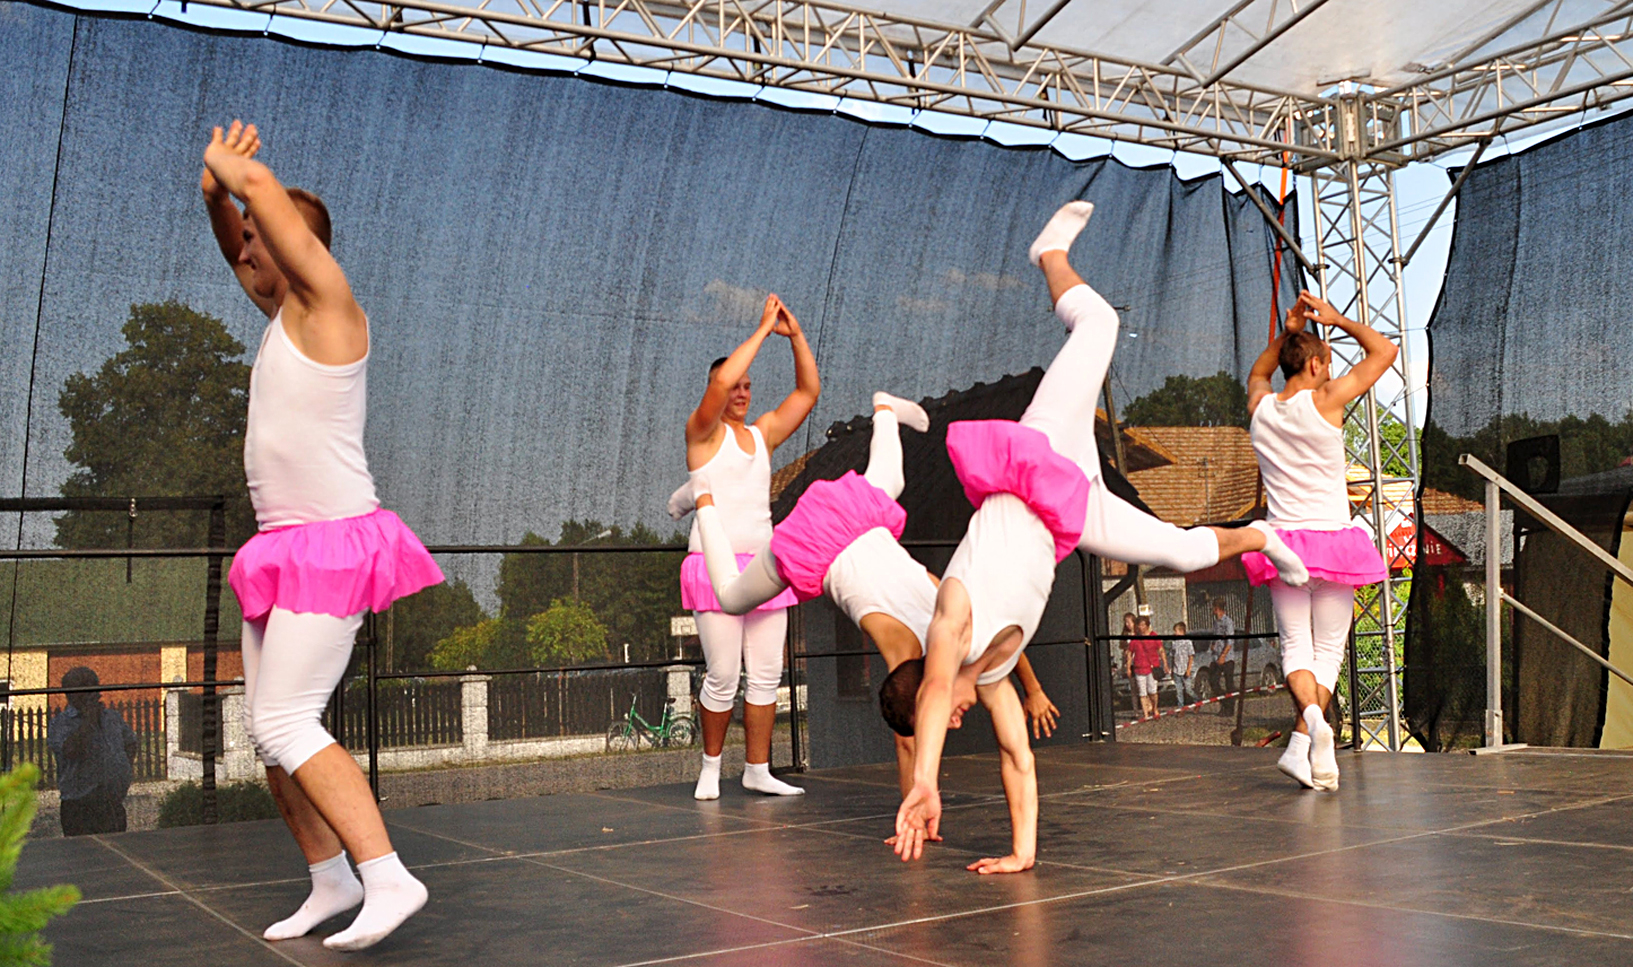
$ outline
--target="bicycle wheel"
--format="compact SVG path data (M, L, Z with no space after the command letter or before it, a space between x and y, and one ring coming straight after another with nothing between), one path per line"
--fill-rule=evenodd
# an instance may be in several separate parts
M621 720L613 723L609 726L606 738L606 751L611 752L626 752L636 750L639 746L639 735L631 723L625 720Z
M668 747L692 746L696 740L696 729L693 721L690 716L681 715L675 717L671 722L664 744Z

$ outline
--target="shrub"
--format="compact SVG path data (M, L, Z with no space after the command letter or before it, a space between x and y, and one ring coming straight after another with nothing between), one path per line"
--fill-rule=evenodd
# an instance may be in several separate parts
M242 781L217 787L217 813L219 822L235 822L279 818L278 807L265 785L252 781ZM158 826L164 828L203 824L203 790L200 783L191 781L182 784L167 794L160 804Z
M0 777L0 890L7 891L0 894L0 964L19 967L43 967L50 963L51 947L38 934L52 918L67 913L80 899L80 891L72 886L61 885L20 893L9 892L17 863L37 808L34 789L39 777L38 768L32 764L25 764Z

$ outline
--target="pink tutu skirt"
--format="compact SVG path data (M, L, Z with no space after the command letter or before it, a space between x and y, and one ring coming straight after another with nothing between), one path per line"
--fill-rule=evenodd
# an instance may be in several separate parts
M392 511L382 509L360 516L285 527L259 532L237 551L229 572L229 582L239 600L244 618L257 621L276 607L296 613L319 613L343 617L366 611L383 612L395 601L444 580L443 573L414 533Z
M896 501L853 471L849 471L839 479L814 481L800 497L791 513L775 528L770 546L776 558L780 574L802 601L821 597L827 569L839 555L862 534L877 527L884 527L898 540L905 526L906 514Z
M1363 586L1383 581L1388 575L1388 570L1371 537L1363 528L1351 526L1337 531L1276 528L1277 535L1303 562L1312 577L1354 586ZM1262 553L1249 552L1242 555L1242 563L1252 586L1264 585L1277 578L1277 569Z
M708 575L704 556L700 553L690 553L683 559L681 569L681 596L683 608L693 611L722 611ZM754 610L763 611L792 607L800 602L796 594L791 587ZM736 554L737 566L740 572L755 556L750 553Z
M1009 493L1021 499L1054 535L1057 564L1078 546L1086 516L1089 482L1080 467L1054 451L1043 433L1010 420L958 421L948 426L947 446L953 467L971 504L977 508L993 493Z

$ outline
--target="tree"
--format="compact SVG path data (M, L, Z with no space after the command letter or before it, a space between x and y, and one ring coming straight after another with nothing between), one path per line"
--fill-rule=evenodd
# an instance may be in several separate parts
M1228 372L1221 371L1212 376L1198 378L1182 375L1169 376L1161 387L1134 400L1121 415L1121 423L1134 426L1248 426L1248 419L1246 390L1241 381Z
M25 763L0 778L0 890L7 891L0 895L0 963L8 965L50 965L52 947L38 935L49 921L68 912L81 899L80 891L75 886L59 885L20 892L10 891L17 864L37 809L35 786L39 778L39 769L31 763Z
M495 652L499 637L500 623L498 619L484 619L473 625L456 628L446 637L437 642L430 656L430 664L438 670L458 671L470 668L495 668L500 666L493 663L498 657Z
M597 620L595 611L581 601L557 598L547 610L531 617L527 623L526 638L531 647L530 657L536 665L544 667L584 664L607 658L607 629Z
M432 656L438 644L462 626L473 626L488 619L464 580L453 578L394 603L384 624L387 636L388 669L396 671L415 671L431 667Z
M94 375L74 374L66 380L57 405L68 421L74 439L63 454L78 467L62 485L62 496L227 495L229 540L242 540L255 531L242 463L250 367L241 360L246 347L231 336L220 320L175 302L133 304L123 331L127 347L108 359ZM137 547L204 546L208 535L208 517L202 513L155 513L137 518L132 540ZM58 546L69 548L125 546L128 522L125 515L107 512L68 512L56 520Z
M1486 425L1465 436L1451 435L1431 420L1422 430L1421 456L1424 485L1477 500L1483 499L1483 481L1456 463L1460 454L1471 453L1501 473L1506 473L1506 452L1508 444L1521 439L1549 435L1560 436L1561 478L1568 479L1614 469L1633 456L1633 411L1623 415L1617 423L1595 413L1584 418L1573 414L1556 421L1541 421L1523 412L1494 415Z

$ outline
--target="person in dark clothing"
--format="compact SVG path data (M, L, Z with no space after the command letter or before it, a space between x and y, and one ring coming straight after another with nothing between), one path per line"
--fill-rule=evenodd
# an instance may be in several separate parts
M124 801L133 777L132 761L139 745L137 736L118 710L102 705L99 691L69 692L67 709L53 717L47 729L48 745L56 759L63 835L68 836L126 831L127 821ZM99 680L93 669L78 666L63 675L62 687L73 688L99 685Z

